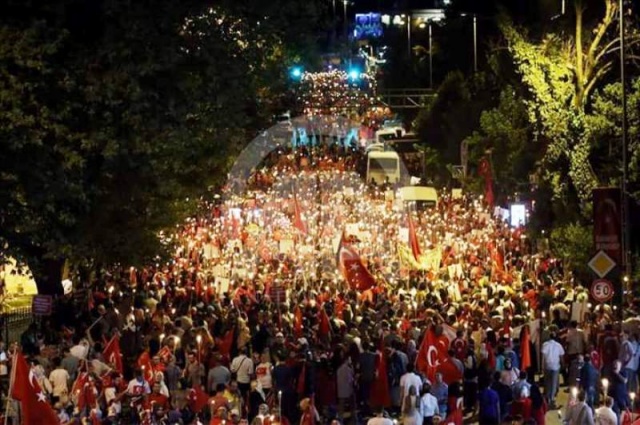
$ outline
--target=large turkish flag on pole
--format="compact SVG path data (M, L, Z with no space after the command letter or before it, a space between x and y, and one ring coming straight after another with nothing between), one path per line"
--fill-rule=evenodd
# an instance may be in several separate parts
M25 358L21 353L17 353L13 368L14 366L13 384L10 397L21 402L22 423L32 425L44 425L59 424L59 419L49 403L45 394L38 383Z
M437 336L433 327L430 327L427 331L420 347L416 361L416 365L419 371L423 372L432 383L435 381L435 375L437 371L443 375L443 381L448 384L458 381L462 379L462 373L450 359L448 355L449 346L451 342L444 332L441 336Z
M345 241L344 232L338 249L338 266L345 279L352 289L360 291L365 291L375 286L375 279L371 274L362 261L361 257L353 247Z

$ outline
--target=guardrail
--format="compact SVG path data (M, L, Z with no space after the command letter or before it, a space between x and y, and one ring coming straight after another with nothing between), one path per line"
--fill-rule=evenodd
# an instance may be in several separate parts
M32 322L33 317L30 305L29 307L22 307L6 312L0 314L0 331L6 347L12 342L19 342L21 334L25 331Z

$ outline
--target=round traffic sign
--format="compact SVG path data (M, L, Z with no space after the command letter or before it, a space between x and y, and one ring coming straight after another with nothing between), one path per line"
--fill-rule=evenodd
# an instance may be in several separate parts
M601 303L609 301L613 297L614 291L613 284L609 281L605 279L596 279L592 283L590 292L595 301Z

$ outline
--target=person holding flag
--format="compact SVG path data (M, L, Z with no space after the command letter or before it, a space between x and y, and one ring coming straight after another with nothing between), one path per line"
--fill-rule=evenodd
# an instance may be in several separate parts
M58 416L50 405L46 395L35 378L23 354L19 352L14 357L12 368L12 384L10 392L11 397L20 403L22 423L32 425L50 425L59 423Z

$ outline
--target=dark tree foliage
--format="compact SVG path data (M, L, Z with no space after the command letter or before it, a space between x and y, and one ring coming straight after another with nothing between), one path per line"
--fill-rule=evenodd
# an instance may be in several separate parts
M198 1L175 1L61 0L57 1L3 2L0 14L0 143L0 244L3 256L14 256L30 265L42 293L58 292L63 263L92 268L111 263L140 264L159 253L158 232L176 225L194 206L208 186L221 184L232 158L265 124L281 100L274 95L284 85L287 54L296 52L272 26L259 24L256 17L229 5L210 6ZM295 2L265 2L284 7ZM307 18L315 25L313 10Z

